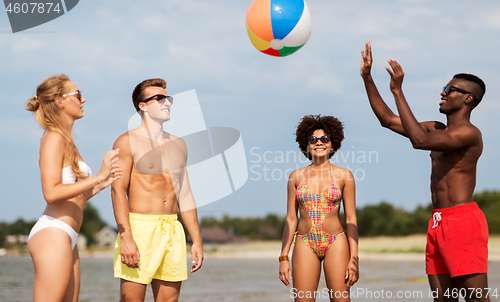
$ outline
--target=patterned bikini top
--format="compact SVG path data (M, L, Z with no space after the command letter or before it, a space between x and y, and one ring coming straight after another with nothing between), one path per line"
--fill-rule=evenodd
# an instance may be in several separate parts
M315 212L322 212L326 214L339 206L342 199L342 193L340 189L334 184L333 179L333 166L330 167L331 185L322 192L317 194L311 193L309 189L306 184L310 169L309 165L306 175L305 179L303 184L298 187L296 193L296 199L301 207L305 209L308 213L310 217Z

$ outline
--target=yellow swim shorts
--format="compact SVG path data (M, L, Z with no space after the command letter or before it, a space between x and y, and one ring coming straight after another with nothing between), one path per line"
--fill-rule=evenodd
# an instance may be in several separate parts
M184 230L181 224L177 219L177 215L149 215L130 213L129 216L132 233L139 250L140 255L139 268L130 268L121 262L120 251L120 247L121 239L119 234L117 237L114 254L114 276L118 278L143 284L149 284L154 279L168 281L172 282L186 280L187 276L186 242Z

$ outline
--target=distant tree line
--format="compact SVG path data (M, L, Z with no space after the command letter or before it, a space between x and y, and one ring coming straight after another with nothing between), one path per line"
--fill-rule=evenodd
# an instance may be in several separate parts
M426 234L429 220L432 215L432 203L425 206L418 206L413 212L398 208L387 202L381 202L378 204L365 206L357 209L358 231L360 236L395 236L415 234ZM286 217L273 214L269 214L263 218L244 218L224 216L220 219L205 217L201 219L200 226L207 227L223 227L230 236L245 237L255 240L281 240ZM484 212L488 222L490 234L500 234L500 191L486 191L474 194L473 198ZM80 233L87 237L89 246L95 242L94 235L107 224L101 218L96 208L88 201L84 211L84 216ZM12 223L0 222L0 245L4 242L7 235L27 235L36 221L26 221L19 219Z
M426 206L418 206L414 211L409 211L395 207L391 204L383 201L378 204L361 207L357 209L358 232L359 236L366 237L385 235L388 236L401 236L415 234L426 234L429 221L432 215L432 204L430 203ZM251 238L261 240L281 240L285 223L285 217L271 214L263 218L236 218L225 216L221 219L209 218L202 218L200 226L219 226L224 228L231 235ZM487 190L473 195L473 199L483 211L488 221L489 230L490 234L500 234L500 191L495 190L491 191Z
M88 238L87 244L91 245L95 243L95 234L107 225L101 218L96 208L92 206L91 202L87 202L84 209L82 225L79 233L84 235ZM26 221L21 218L11 223L4 222L0 222L0 248L5 241L7 235L28 235L31 229L36 222L36 220Z
M490 234L500 234L500 191L496 190L485 190L484 192L473 194L473 200L477 202L479 207L482 209L485 214L488 224Z
M274 240L281 239L285 222L285 218L274 214L269 214L263 218L246 218L230 217L225 214L221 220L208 217L201 218L200 226L205 227L209 227L218 226L224 228L230 236L245 237L255 240Z
M360 236L378 236L382 235L393 236L426 233L429 219L432 215L432 205L425 207L420 206L412 212L397 208L386 202L382 202L376 205L367 205L357 210L358 232ZM253 240L279 240L282 238L286 217L270 214L263 218L237 218L225 216L221 219L209 218L205 217L201 219L200 226L207 227L211 227L216 226L224 228L230 235L240 237L247 237ZM345 216L341 212L341 219Z

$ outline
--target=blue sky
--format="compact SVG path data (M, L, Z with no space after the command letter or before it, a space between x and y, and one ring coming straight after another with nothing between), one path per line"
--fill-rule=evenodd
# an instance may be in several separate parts
M386 201L410 210L429 201L430 162L428 152L413 150L408 140L380 127L369 106L359 72L360 50L366 41L371 39L374 55L373 75L381 93L391 108L396 109L389 88L389 77L384 68L388 57L399 60L405 72L404 91L417 120L445 120L438 110L441 89L455 73L465 72L476 74L486 82L487 91L482 103L473 112L472 121L483 132L484 150L478 166L477 191L499 188L500 140L496 122L500 111L500 90L496 84L500 76L500 59L496 52L500 47L500 1L432 1L428 0L372 1L348 1L308 0L312 21L312 34L307 44L293 55L283 58L270 57L259 52L252 46L245 29L245 12L252 1L211 0L145 1L111 0L107 1L82 1L70 12L46 24L15 34L11 32L6 12L0 12L0 126L0 158L3 172L0 176L0 221L12 221L18 218L35 219L41 215L45 206L41 191L37 155L41 131L32 115L24 109L25 101L34 95L36 86L50 75L65 73L76 83L86 98L85 117L74 124L75 140L84 159L96 173L99 169L102 158L118 136L126 131L128 120L135 113L130 96L135 85L146 78L161 77L168 81L167 91L172 95L195 88L207 127L230 127L240 131L247 157L250 178L240 190L216 202L199 208L200 216L262 216L269 213L284 215L286 211L286 177L291 170L308 164L299 155L294 134L299 119L308 114L334 115L345 123L345 140L334 164L350 168L357 176L357 202L359 206ZM91 201L108 223L114 224L110 192L107 188Z

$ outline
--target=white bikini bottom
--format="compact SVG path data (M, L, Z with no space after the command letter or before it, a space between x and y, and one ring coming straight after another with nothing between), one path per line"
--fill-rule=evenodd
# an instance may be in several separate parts
M46 215L42 215L33 227L29 235L28 241L38 232L43 229L51 227L60 229L64 231L69 235L71 239L72 249L74 249L77 243L78 237L79 234L70 226L66 223L53 217Z

